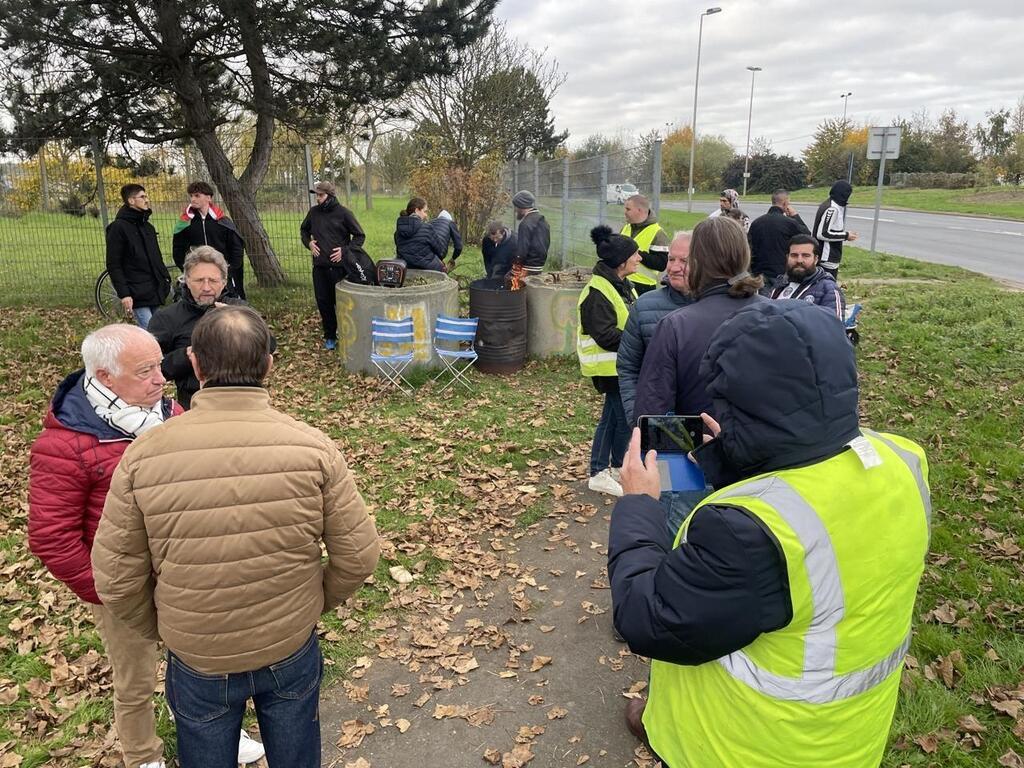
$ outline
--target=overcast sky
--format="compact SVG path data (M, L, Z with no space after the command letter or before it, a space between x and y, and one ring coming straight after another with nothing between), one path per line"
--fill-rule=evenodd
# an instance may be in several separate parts
M1024 0L862 0L856 3L814 0L720 0L722 12L704 18L697 131L723 134L741 153L745 147L751 78L746 66L764 67L755 77L752 135L770 139L775 152L800 155L821 119L842 117L842 93L850 91L848 116L857 123L888 124L892 118L926 108L933 119L950 106L973 124L983 120L987 109L1013 106L1024 94ZM555 57L568 78L551 105L558 129L569 129L571 146L593 133L614 134L623 130L635 135L670 124L685 125L691 120L699 15L710 4L676 0L503 0L496 13L520 40Z

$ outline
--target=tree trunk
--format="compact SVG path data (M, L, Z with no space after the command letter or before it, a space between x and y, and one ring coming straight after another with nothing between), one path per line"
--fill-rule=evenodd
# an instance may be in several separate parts
M214 183L221 194L244 241L251 266L259 284L264 287L281 286L286 280L286 276L272 247L267 233L258 215L254 195L247 192L239 180L235 178L231 164L214 134L210 133L197 137L196 144L205 161Z
M346 206L350 205L351 189L351 144L350 140L346 139L345 165L344 174L345 200Z

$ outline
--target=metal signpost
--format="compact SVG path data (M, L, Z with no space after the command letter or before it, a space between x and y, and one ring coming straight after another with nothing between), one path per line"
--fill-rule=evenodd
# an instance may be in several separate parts
M901 135L901 128L897 126L869 127L867 159L876 159L880 160L876 194L871 243L871 253L874 254L875 248L884 177L885 159L898 159L899 155Z

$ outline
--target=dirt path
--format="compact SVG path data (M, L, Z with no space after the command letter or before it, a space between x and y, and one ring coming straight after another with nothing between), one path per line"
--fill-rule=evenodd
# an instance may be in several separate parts
M485 537L478 548L464 546L443 589L434 592L411 584L405 588L409 609L401 625L385 626L374 650L358 661L352 679L323 692L321 710L325 766L372 768L478 768L489 764L507 766L654 766L623 723L624 693L644 688L648 667L612 637L610 594L605 571L610 498L591 493L579 484L554 484L554 511L531 528Z

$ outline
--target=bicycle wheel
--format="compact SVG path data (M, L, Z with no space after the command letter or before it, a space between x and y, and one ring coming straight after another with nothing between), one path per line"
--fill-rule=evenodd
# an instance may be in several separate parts
M94 291L94 299L96 308L103 317L112 320L122 320L127 319L127 314L115 289L110 278L108 271L104 270L96 280Z

